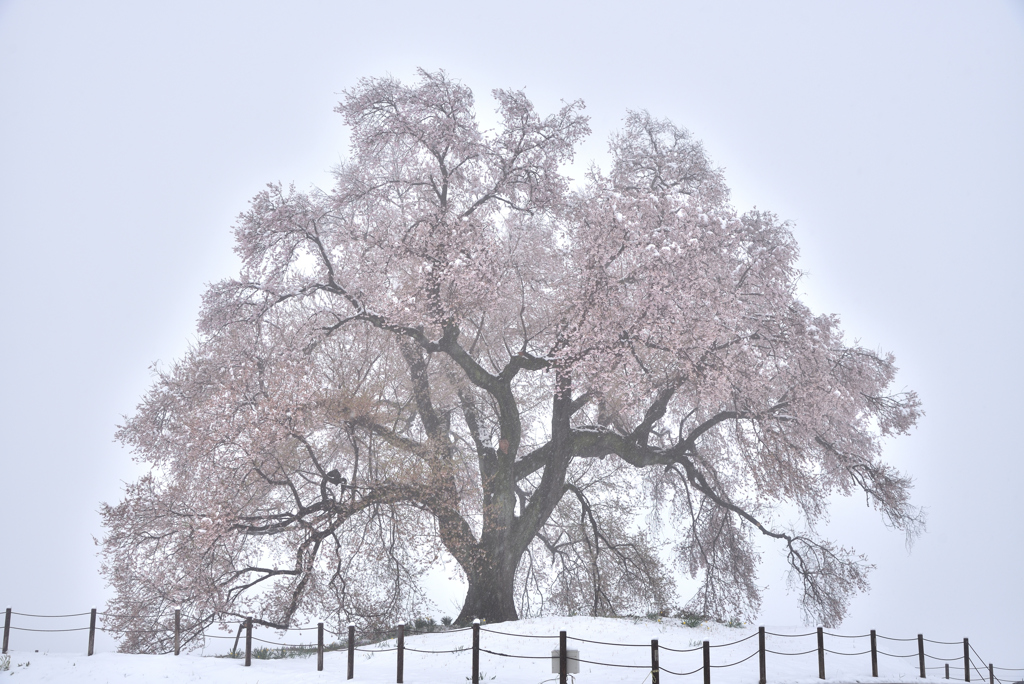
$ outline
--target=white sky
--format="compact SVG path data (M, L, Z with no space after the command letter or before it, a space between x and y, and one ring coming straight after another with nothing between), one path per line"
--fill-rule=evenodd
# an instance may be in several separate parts
M493 87L523 87L543 112L576 97L586 100L594 134L581 150L581 159L599 156L627 108L643 108L691 129L725 171L739 208L757 205L791 220L802 251L806 298L815 310L840 313L849 336L897 354L901 384L920 391L927 415L914 435L890 446L890 459L917 479L916 501L929 509L929 531L911 551L856 499L835 507L832 530L878 564L871 593L855 599L844 632L867 628L953 639L967 636L998 665L1024 667L1024 614L1021 426L1024 367L1021 358L1024 232L1024 2L632 2L528 1L489 6L482 3L344 2L64 2L0 0L0 484L0 603L24 612L77 612L105 602L92 536L100 536L98 503L118 500L121 481L135 478L135 465L111 437L122 414L130 413L150 382L148 365L180 356L192 332L204 284L233 274L230 224L265 182L323 183L345 149L340 117L332 112L339 92L363 76L411 76L415 67L444 68L474 89L483 107ZM762 622L797 624L796 602L785 594L780 560L769 549L762 579L769 587ZM77 641L39 638L40 647L79 649Z

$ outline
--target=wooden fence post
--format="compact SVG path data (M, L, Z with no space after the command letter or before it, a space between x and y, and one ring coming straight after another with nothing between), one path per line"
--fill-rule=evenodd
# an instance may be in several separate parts
M765 628L762 626L758 628L759 652L759 684L766 684L766 641Z
M969 643L968 638L964 638L963 642L964 646L964 660L965 678L965 682L970 682L970 670L969 647Z
M878 668L877 647L876 630L872 629L870 632L870 643L871 659L872 677L878 677Z
M471 684L478 684L479 680L479 661L480 639L480 623L479 619L474 619L472 627L472 663Z
M988 666L989 670L989 676L990 684L995 684L994 671L993 663L992 665L990 662Z
M242 631L244 627L244 621L239 623L235 638L233 647L232 649L233 657L237 657L238 653L238 644Z
M567 635L566 631L562 630L559 635L559 684L567 684L567 674L568 670L567 665Z
M347 679L354 679L354 656L355 634L355 625L349 622L348 626L347 649Z
M651 680L652 684L660 684L659 661L659 648L657 639L652 639L651 644Z
M246 636L245 643L245 661L244 665L247 667L251 666L252 629L253 623L252 616L246 618L245 623Z
M180 608L176 608L174 614L174 655L177 656L180 654L180 621L181 613Z
M318 657L317 662L317 671L323 671L324 653L324 622L318 622L318 648L317 653Z
M919 671L921 679L926 677L925 656L923 634L918 634L917 636L919 656Z
M97 611L95 607L90 610L89 638L88 636L88 650L87 655L91 657L94 653L95 630L96 620L96 615Z
M949 662L945 663L945 679L949 679L950 678L949 673Z
M823 628L818 626L817 631L817 641L818 659L819 679L825 680L825 666L824 651Z
M711 684L710 644L710 642L706 640L702 643L703 661L703 678L704 684Z
M404 622L399 622L397 626L397 673L396 680L397 684L403 684L404 670Z
M6 654L8 650L12 608L8 606L5 611L4 632L3 631L2 650L0 653Z

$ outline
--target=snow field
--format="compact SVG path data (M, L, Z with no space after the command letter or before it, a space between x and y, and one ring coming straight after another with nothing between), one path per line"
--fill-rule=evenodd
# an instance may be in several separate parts
M550 651L558 649L558 630L568 631L568 648L580 651L580 673L574 677L576 684L628 682L638 684L650 679L651 639L658 639L662 683L703 684L701 641L711 642L712 684L751 684L758 680L757 629L753 626L731 628L712 623L690 628L671 618L662 621L579 617L543 617L481 627L480 670L488 684L535 684L552 679ZM324 672L316 672L316 656L275 660L253 660L251 667L245 668L242 660L186 655L177 656L100 653L90 658L82 654L31 653L11 650L10 672L0 672L0 682L60 682L104 683L115 682L215 682L219 684L295 684L346 681L347 655L344 651L325 653ZM471 678L472 636L469 630L406 636L403 679L406 684L462 684ZM843 656L826 653L826 677L828 682L937 682L942 676L941 661L928 659L929 678L919 679L916 636L895 634L911 641L878 640L878 651L902 657L879 655L879 679L871 678L870 653ZM766 655L768 683L819 683L815 634L794 638L768 635L765 648L782 653L812 652L801 655ZM396 653L369 650L395 647L394 639L356 651L354 684L384 684L396 681ZM858 653L870 650L869 637L843 638L825 635L825 649L839 653ZM926 653L944 658L962 657L962 645L926 645ZM778 634L806 634L814 629L768 627L766 631ZM951 661L951 677L962 679L961 661ZM987 682L987 671L972 673L972 681ZM442 654L418 653L409 649L438 651L463 650ZM516 658L502 657L485 651L521 656ZM687 676L673 676L668 670L679 673L697 671ZM619 664L619 668L592 663ZM722 667L746 659L736 666Z

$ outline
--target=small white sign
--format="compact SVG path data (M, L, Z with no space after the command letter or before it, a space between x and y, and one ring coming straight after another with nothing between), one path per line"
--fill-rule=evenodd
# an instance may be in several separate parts
M566 661L566 674L577 674L580 672L579 667L579 651L566 649L567 656ZM555 674L561 673L559 668L560 662L560 650L551 650L552 668L551 672Z

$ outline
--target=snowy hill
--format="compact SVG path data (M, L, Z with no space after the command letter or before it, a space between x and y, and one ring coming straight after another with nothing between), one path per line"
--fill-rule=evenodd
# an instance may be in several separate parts
M481 627L480 671L489 684L535 684L558 677L551 673L550 651L558 648L558 631L567 630L569 649L579 649L581 662L576 682L642 682L650 677L651 639L658 639L662 682L703 683L702 641L710 641L713 684L749 684L758 680L758 643L756 626L733 628L713 623L690 628L675 620L544 617ZM255 660L246 668L241 660L190 655L135 655L100 653L90 658L82 654L30 653L11 650L10 673L0 672L0 681L28 682L215 682L219 684L292 684L345 681L347 662L346 652L327 652L323 672L316 672L316 656L271 660ZM825 634L826 676L829 682L874 682L919 681L917 646L915 635L891 635L905 640L878 639L879 679L872 679L869 637L842 637ZM404 680L407 684L461 684L471 677L471 631L459 631L406 636ZM768 628L766 667L768 682L818 682L817 640L811 628ZM396 656L393 640L366 647L356 653L354 684L395 682ZM962 679L962 644L926 643L929 682L943 677L941 658L950 659L952 679ZM972 671L972 681L987 681L987 670ZM411 651L458 651L441 655ZM256 634L271 640L269 633ZM670 673L693 673L678 677Z

